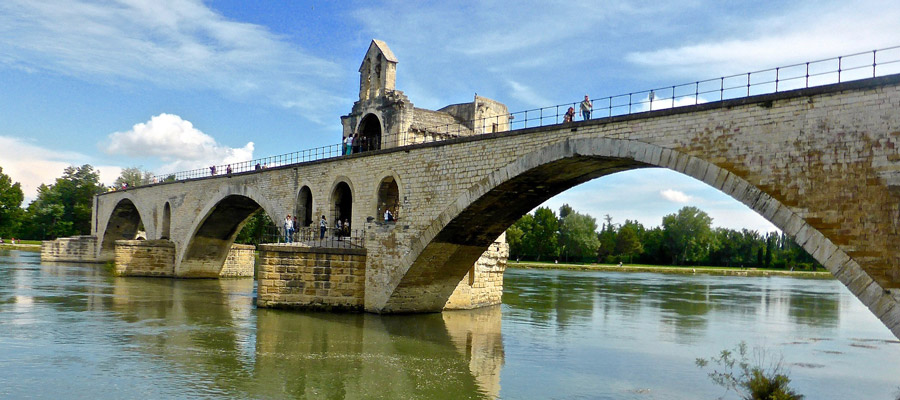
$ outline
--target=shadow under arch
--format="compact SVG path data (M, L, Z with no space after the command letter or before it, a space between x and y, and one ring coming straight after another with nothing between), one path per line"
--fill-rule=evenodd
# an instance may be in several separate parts
M385 293L383 298L371 298L372 304L379 312L406 312L439 311L470 267L496 238L519 218L548 199L570 188L599 177L627 170L652 167L668 168L702 181L743 203L795 239L797 243L847 285L846 271L852 270L855 279L862 268L827 238L792 211L777 200L738 176L705 160L676 151L638 141L608 138L576 138L553 143L523 156L494 172L471 187L448 206L416 240L400 264L409 266L405 274L393 276L390 285L395 289ZM868 304L865 296L858 295L869 308L882 297L875 296ZM418 304L403 301L409 298L418 298Z
M240 194L227 191L219 192L192 224L191 234L184 243L184 247L178 253L175 269L175 276L181 278L217 278L238 234L255 212L262 208L274 222L273 213L274 208L267 204L266 200L250 189L245 187Z
M139 228L143 223L143 219L140 212L133 202L131 198L124 198L117 203L109 217L103 235L99 252L99 259L104 260L110 260L114 259L115 253L115 240L133 240L136 238Z

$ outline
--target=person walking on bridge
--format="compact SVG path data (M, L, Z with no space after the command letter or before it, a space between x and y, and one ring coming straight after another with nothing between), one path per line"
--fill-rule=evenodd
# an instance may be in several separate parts
M327 229L327 221L325 215L322 215L320 222L320 240L323 240Z
M285 243L292 243L293 229L293 220L290 214L288 214L285 219L283 225L284 233L284 237Z

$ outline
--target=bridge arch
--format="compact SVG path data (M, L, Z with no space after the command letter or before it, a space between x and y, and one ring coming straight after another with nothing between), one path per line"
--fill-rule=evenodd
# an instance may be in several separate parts
M118 201L111 212L108 217L100 238L99 259L104 260L113 260L115 253L115 240L134 240L137 236L139 228L144 224L144 229L149 235L152 231L153 226L148 224L150 220L146 219L132 196L128 195Z
M495 239L520 217L556 194L593 179L625 170L653 167L668 168L702 181L745 204L786 233L838 278L871 309L875 310L882 301L887 302L890 295L868 276L856 262L830 240L782 203L737 175L705 160L674 150L634 140L606 138L579 138L559 141L522 156L472 186L448 206L411 245L410 251L399 264L409 266L404 274L392 277L394 290L379 298L366 299L368 306L382 312L440 311L454 289L472 265Z
M295 207L294 214L298 219L299 227L309 227L314 222L313 213L313 195L309 185L303 185L298 192Z
M382 146L382 137L384 130L382 119L374 113L368 113L361 119L357 128L359 144L353 144L360 147L360 151L379 150Z
M338 176L335 180L330 192L329 205L330 218L329 223L332 228L336 219L340 219L342 221L346 219L350 222L352 227L353 221L353 210L355 203L354 195L355 191L349 178L342 176Z
M169 239L170 235L171 217L171 207L170 202L167 201L164 206L163 211L162 220L160 226L159 239Z
M278 216L288 213L290 205L279 206L272 203L255 189L248 186L229 186L218 192L207 204L191 224L190 233L181 243L176 243L177 251L175 270L175 277L214 278L218 276L237 235L255 212L261 208L266 212L273 221L279 221Z
M375 201L375 213L376 219L382 218L386 209L390 209L395 218L399 217L400 207L402 203L401 198L401 185L396 173L388 172L381 175L383 176L376 186Z

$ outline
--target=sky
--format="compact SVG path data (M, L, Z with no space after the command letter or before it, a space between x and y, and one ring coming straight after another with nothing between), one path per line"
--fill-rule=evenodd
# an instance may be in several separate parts
M110 184L125 167L139 167L159 174L291 152L340 142L340 116L348 114L358 95L358 68L372 38L384 40L398 58L397 85L417 107L432 109L472 100L474 93L506 103L511 112L581 100L585 93L597 98L900 45L900 3L888 1L741 1L687 0L674 2L618 1L518 1L513 8L508 1L436 2L376 1L108 0L5 0L0 3L0 169L23 187L27 206L41 183L51 184L68 165L91 164L99 170L103 183ZM715 226L770 231L776 228L744 206L703 183L666 169L627 171L591 181L563 193L544 204L556 210L565 203L600 220L608 213L616 224L630 218L652 227L683 206L697 206L711 215Z

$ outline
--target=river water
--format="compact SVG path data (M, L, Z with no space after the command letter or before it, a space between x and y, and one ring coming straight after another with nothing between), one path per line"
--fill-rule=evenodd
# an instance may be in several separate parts
M508 269L502 306L478 310L407 316L312 313L255 309L253 280L183 280L111 277L98 266L71 264L42 264L37 253L0 250L0 398L132 399L191 398L360 398L647 399L714 399L726 393L693 364L696 358L711 356L742 341L770 355L782 357L794 387L808 399L894 399L900 385L900 344L882 324L837 281L778 277L762 278Z

